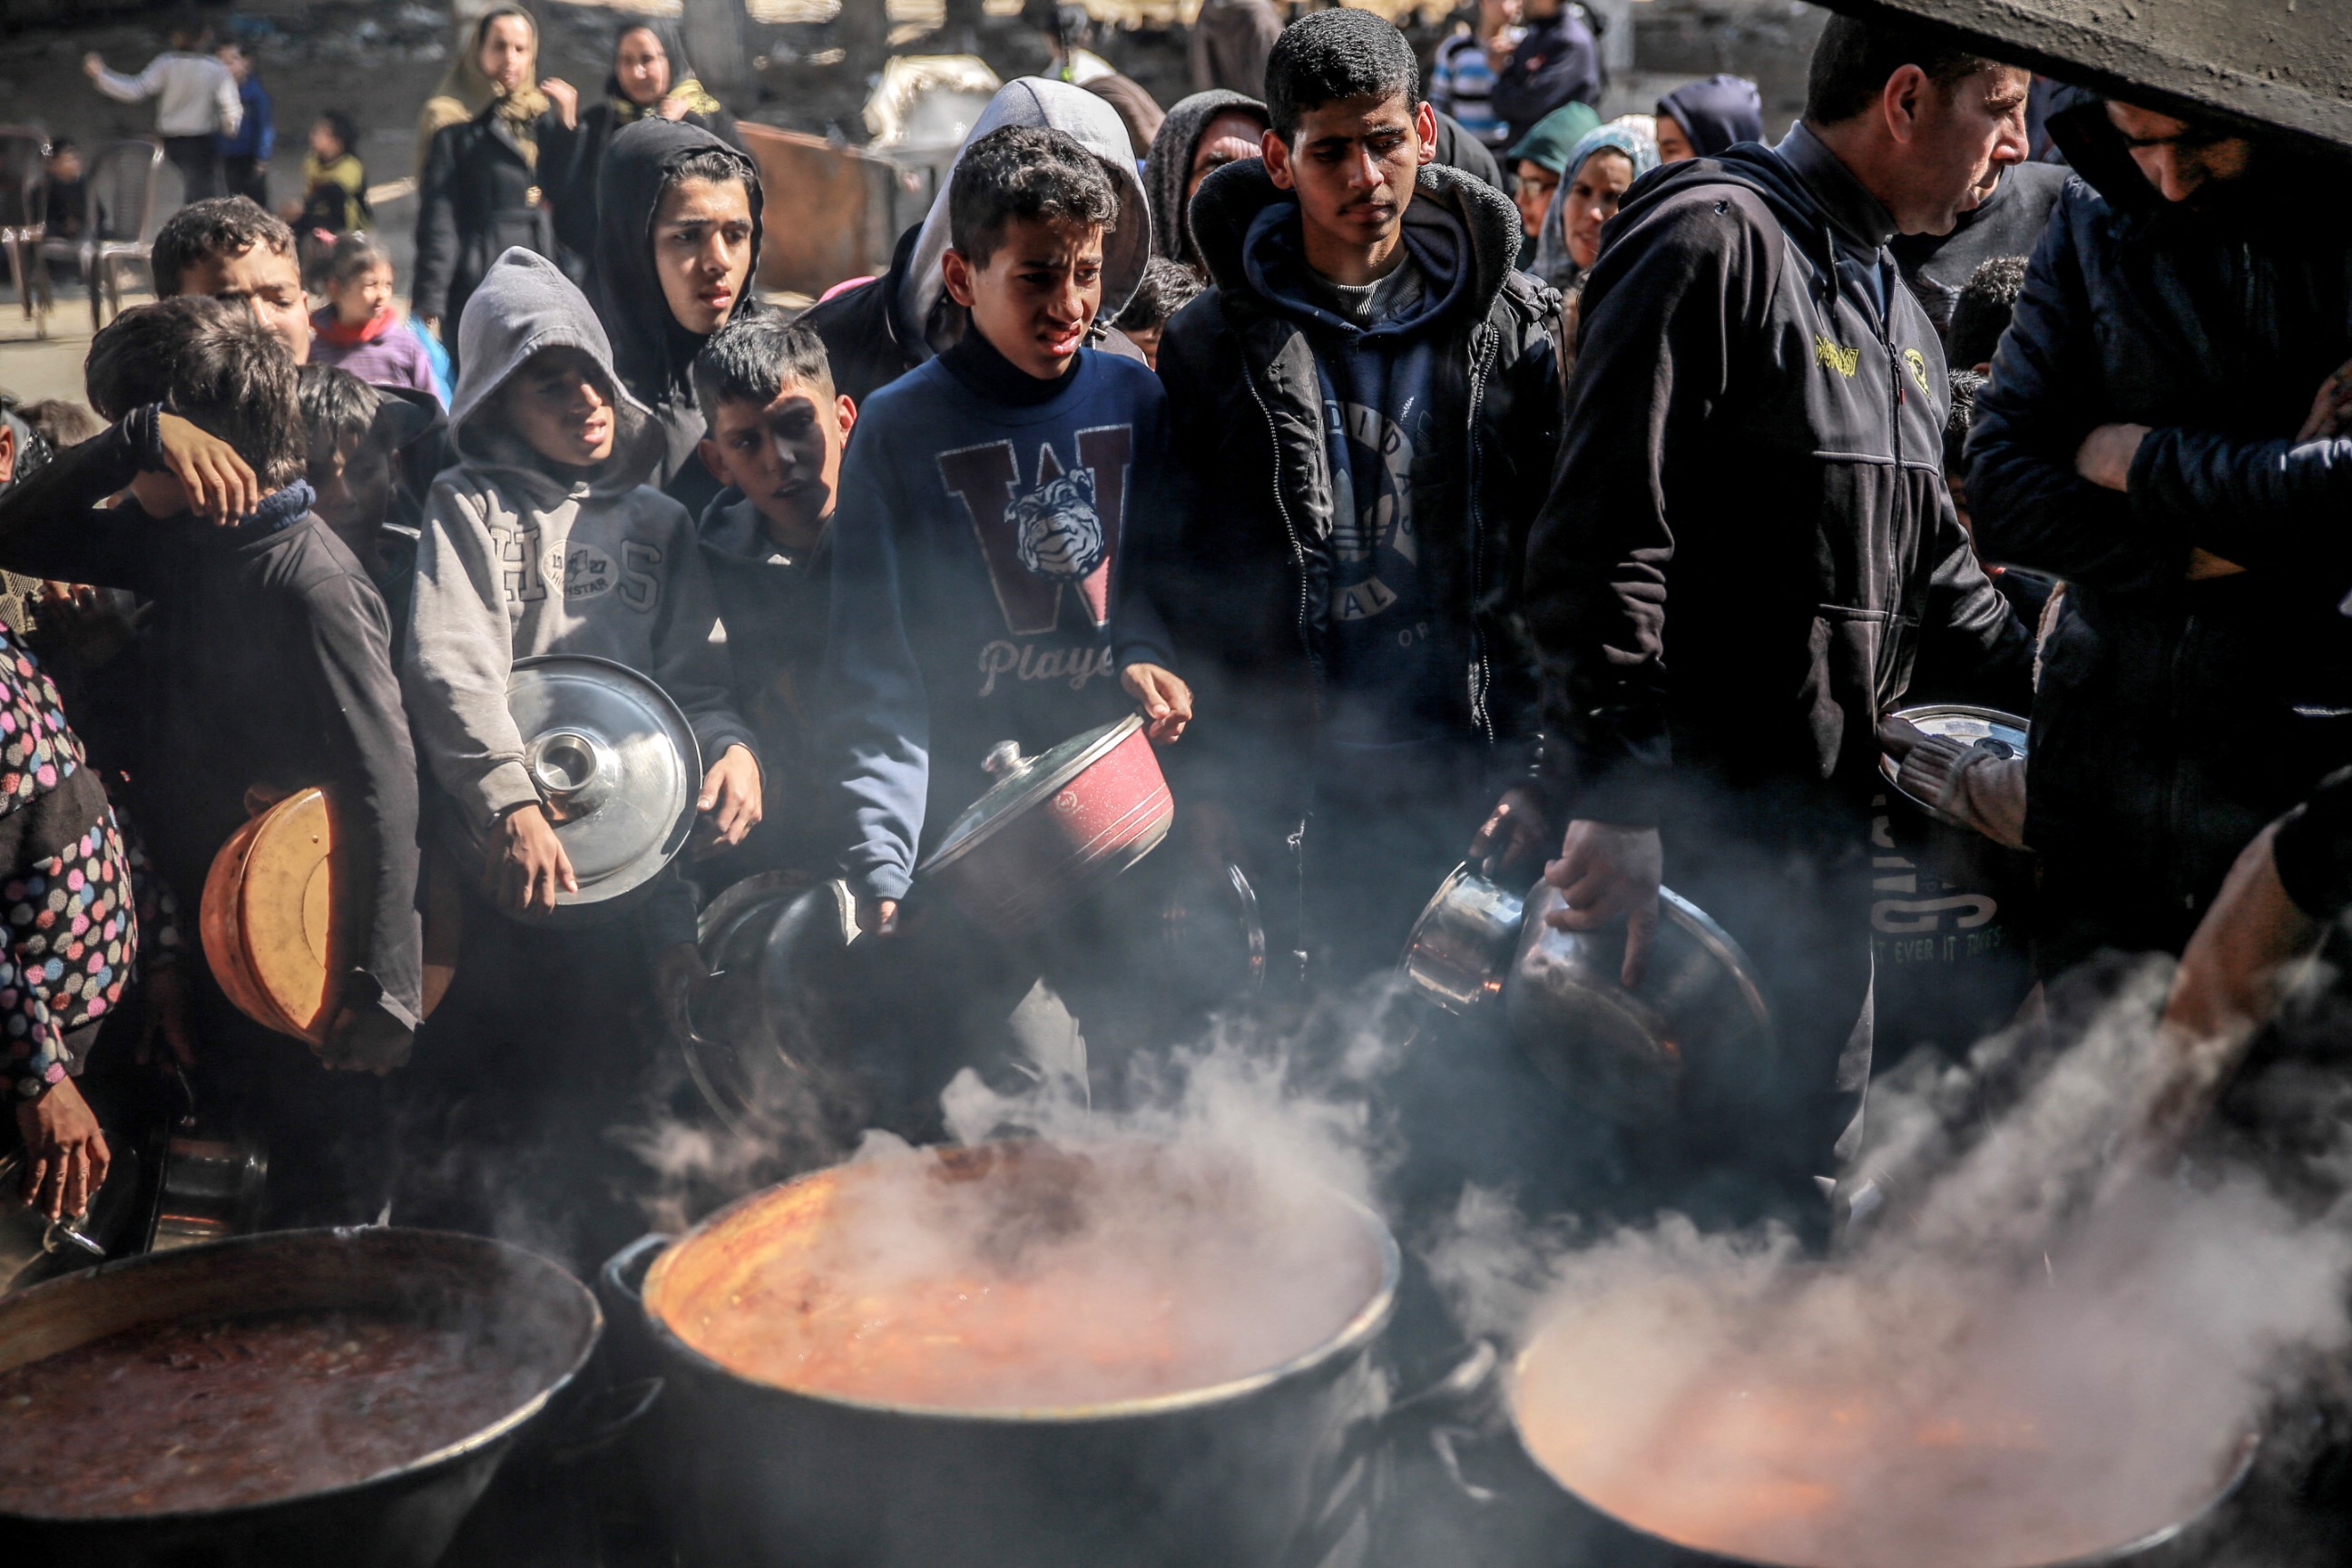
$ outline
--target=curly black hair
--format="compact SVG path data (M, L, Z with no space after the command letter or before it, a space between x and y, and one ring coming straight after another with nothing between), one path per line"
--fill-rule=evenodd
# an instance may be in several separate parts
M951 244L973 267L985 268L1011 218L1051 218L1115 229L1118 216L1118 200L1102 163L1080 142L1065 132L1034 126L1007 126L972 142L956 163L950 186L949 212Z

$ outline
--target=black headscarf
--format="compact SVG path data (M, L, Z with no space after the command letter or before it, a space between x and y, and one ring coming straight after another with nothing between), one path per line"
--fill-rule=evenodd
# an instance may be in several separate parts
M642 30L651 33L660 44L669 66L669 79L664 95L683 92L689 100L689 112L705 115L721 112L719 104L702 86L686 54L678 26L671 21L653 18L636 18L625 22L614 35L613 51L616 64L620 46L630 33ZM615 69L608 74L604 93L620 123L628 123L658 111L660 99L651 105L637 105L623 89Z
M761 191L756 167L749 157L706 130L656 117L638 121L616 132L605 153L600 178L594 261L594 305L613 345L615 371L629 390L671 428L670 452L659 477L664 483L690 456L703 428L690 386L690 363L708 339L681 327L667 307L653 257L652 226L668 173L696 153L719 153L739 167L749 196L752 223L752 272L755 277L761 234ZM755 308L749 277L736 315Z
M1262 127L1269 122L1265 105L1239 92L1215 89L1190 95L1171 107L1153 138L1143 177L1156 243L1161 255L1179 265L1200 267L1185 216L1187 179L1202 134L1213 121L1230 110L1255 114Z

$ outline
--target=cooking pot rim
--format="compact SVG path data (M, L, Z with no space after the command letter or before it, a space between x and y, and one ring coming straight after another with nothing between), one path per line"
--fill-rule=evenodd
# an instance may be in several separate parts
M1333 1187L1323 1189L1357 1219L1381 1256L1381 1279L1371 1295L1332 1335L1286 1362L1216 1384L1167 1394L1091 1405L1001 1408L937 1405L866 1399L774 1383L739 1373L686 1342L639 1289L635 1294L640 1314L662 1348L702 1371L769 1394L861 1413L999 1426L1046 1423L1072 1425L1155 1417L1231 1402L1297 1377L1370 1344L1392 1314L1402 1277L1402 1251L1392 1233L1373 1209ZM831 1176L854 1165L855 1162L824 1167L748 1194L722 1207L662 1247L646 1271L646 1285L671 1257L735 1213L790 1187ZM1006 1139L982 1145L929 1145L918 1151L927 1154L1037 1141ZM1148 1142L1149 1139L1106 1141Z
M393 1480L411 1479L466 1458L507 1438L535 1417L581 1373L602 1339L604 1318L593 1292L564 1267L537 1252L489 1237L401 1226L341 1226L265 1232L118 1258L0 1298L0 1324L15 1305L40 1292L68 1287L90 1288L90 1282L150 1265L157 1268L192 1266L224 1249L309 1244L329 1237L345 1244L369 1245L371 1237L432 1237L430 1244L457 1251L475 1250L521 1261L577 1290L588 1310L585 1330L570 1361L538 1393L494 1422L457 1441L394 1468L344 1484L264 1500L203 1509L93 1514L50 1514L0 1509L0 1518L68 1528L158 1527L178 1523L230 1521L244 1516L344 1498Z
M1517 1409L1517 1391L1528 1363L1543 1336L1539 1330L1511 1359L1503 1399L1514 1444L1529 1467L1549 1485L1619 1529L1665 1549L1699 1554L1731 1568L1819 1568L1816 1564L1738 1557L1729 1552L1665 1536L1635 1524L1568 1485L1538 1458L1527 1439ZM2259 1430L2240 1435L2236 1458L2218 1484L2189 1513L2135 1538L2069 1558L2001 1567L2006 1568L2106 1568L2158 1547L2205 1521L2239 1491L2253 1467L2263 1439Z
M916 868L916 877L926 877L950 866L992 837L997 827L1071 783L1144 726L1142 716L1132 713L1070 739L1087 742L1069 759L1049 771L1038 769L980 816L980 809L1003 784L993 785L955 818L940 845Z

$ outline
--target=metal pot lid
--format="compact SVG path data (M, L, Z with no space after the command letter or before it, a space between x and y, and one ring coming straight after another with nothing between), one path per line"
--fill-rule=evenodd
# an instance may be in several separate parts
M1447 1012L1465 1015L1497 994L1520 932L1526 898L1481 876L1465 862L1451 872L1424 908L1410 932L1399 970L1420 994Z
M917 868L917 876L928 875L953 862L998 829L1004 823L1055 794L1141 728L1145 721L1139 715L1132 714L1070 738L1035 757L1022 756L1015 742L999 742L982 764L997 782L958 817L936 848Z
M1997 710L1960 704L1931 704L1897 710L1891 717L1909 722L1929 737L1948 739L2004 757L2026 757L2029 752L2029 720ZM1953 821L1931 802L1923 800L1900 785L1898 762L1882 752L1879 771L1889 785L1918 809L1940 821Z
M524 763L581 885L578 892L558 894L559 906L599 904L633 893L660 872L688 843L702 779L698 748L684 712L652 679L614 661L583 656L544 656L515 661L508 685L509 706L524 742Z

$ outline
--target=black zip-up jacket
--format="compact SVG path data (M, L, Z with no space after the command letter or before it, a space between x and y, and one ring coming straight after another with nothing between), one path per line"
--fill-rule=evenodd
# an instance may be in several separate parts
M491 107L470 121L445 127L434 135L420 184L412 309L418 317L443 320L443 342L454 350L462 310L493 261L509 247L520 246L555 260L558 255L549 194L571 163L572 136L551 109L536 121L537 163L530 162Z
M2030 637L1977 563L1943 481L1941 440L1949 396L1937 334L1882 247L1893 229L1881 206L1801 126L1776 151L1754 143L1645 175L1611 226L1586 288L1562 463L1535 532L1527 574L1529 624L1543 660L1548 769L1570 816L1634 826L1699 820L1776 843L1843 843L1878 784L1875 721L1900 702L1919 664L1987 681L1986 694L2022 702L2030 676Z
M128 589L154 600L146 666L154 678L142 702L140 765L130 784L132 806L166 883L193 914L217 849L247 821L246 792L258 784L284 794L315 784L335 791L366 887L351 907L359 923L343 997L352 1005L375 1005L411 1029L418 1023L422 961L415 898L418 868L416 760L392 661L385 605L358 562L314 513L293 514L308 487L266 499L278 516L220 529L188 516L155 521L132 501L110 509L98 504L137 477L154 416L150 409L63 453L32 479L0 495L0 564L35 576Z
M1321 703L1321 658L1329 629L1334 500L1320 384L1307 331L1257 294L1244 272L1243 245L1251 222L1268 203L1289 199L1253 159L1211 174L1191 207L1193 234L1213 285L1169 322L1158 365L1168 392L1171 452L1187 488L1171 534L1142 537L1132 548L1130 582L1159 607L1201 717L1172 760L1198 786L1278 822L1304 814ZM1519 561L1558 445L1561 404L1559 295L1511 268L1521 235L1515 207L1489 185L1447 167L1423 165L1413 199L1444 206L1465 228L1472 279L1437 348L1430 405L1459 438L1437 441L1413 463L1412 516L1420 521L1421 564L1441 659L1459 673L1458 735L1490 751L1497 788L1532 767L1537 731L1532 670L1519 618Z
M2064 612L2047 643L2036 705L2027 835L2053 874L2053 917L2076 926L2061 961L2105 945L2178 949L2245 841L2352 757L2352 623L2341 610L2352 581L2352 439L2293 440L2323 379L2352 356L2352 217L2315 193L2346 188L2346 174L2265 144L2242 184L2187 207L2169 204L2139 174L2097 100L2078 100L2051 122L2077 173L2043 237L1979 406L1969 451L1970 507L1986 556L2065 579ZM2121 493L2092 485L2075 473L2076 448L2094 426L2116 422L2150 426ZM2192 547L2248 568L2242 575L2185 582Z

